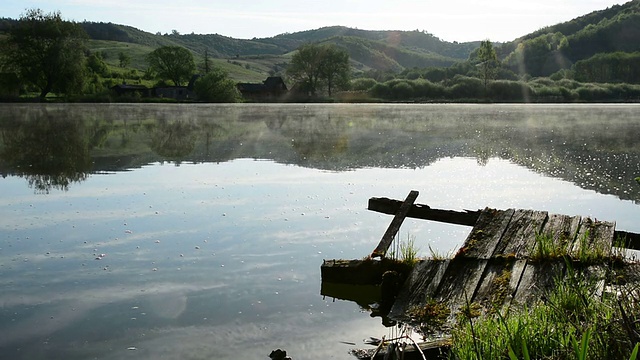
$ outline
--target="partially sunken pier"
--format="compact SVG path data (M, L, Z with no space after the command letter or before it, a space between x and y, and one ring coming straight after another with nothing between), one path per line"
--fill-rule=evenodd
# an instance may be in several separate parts
M392 222L369 259L347 263L339 261L325 261L322 266L323 282L331 282L341 278L352 284L358 282L345 275L349 269L361 267L363 262L377 262L376 258L383 260L404 219L410 217L473 227L464 243L453 258L429 259L418 262L399 289L390 309L389 318L399 322L411 323L411 309L425 306L430 300L447 304L451 311L451 319L467 304L476 303L487 309L503 309L515 304L529 305L540 299L567 273L567 267L579 268L583 276L587 276L598 282L599 296L605 290L607 267L613 257L612 251L617 248L640 249L640 235L615 229L615 222L595 220L587 217L550 214L545 211L522 209L497 210L489 208L473 211L457 211L433 209L426 205L414 203L418 195L418 191L412 191L404 201L381 198L370 198L368 210L394 215Z

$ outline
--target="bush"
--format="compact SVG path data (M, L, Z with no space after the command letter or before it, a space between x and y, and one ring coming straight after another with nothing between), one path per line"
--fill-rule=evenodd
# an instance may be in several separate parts
M235 82L229 78L224 70L218 68L214 68L206 75L195 81L194 90L200 100L209 102L226 103L230 103L237 102L240 97L240 93L237 89Z
M391 90L387 83L376 83L369 91L370 95L377 98L386 99L390 98L391 94Z
M413 87L414 92L414 96L420 98L438 98L442 97L444 93L444 89L442 85L436 84L424 79L418 79L411 83Z
M454 85L448 89L449 96L453 98L460 99L470 99L474 98L478 99L484 97L484 87L483 83L480 79L476 78L469 77L463 76L455 76L453 80Z
M488 84L487 94L492 100L503 101L518 101L529 100L532 92L531 87L527 84L523 82L504 80L498 80L500 81L495 81Z
M359 79L354 79L351 83L351 90L358 91L368 91L373 88L372 87L378 83L375 79L369 78L357 78Z
M413 98L414 93L413 88L408 82L400 82L396 84L391 88L392 96L395 99L400 100Z

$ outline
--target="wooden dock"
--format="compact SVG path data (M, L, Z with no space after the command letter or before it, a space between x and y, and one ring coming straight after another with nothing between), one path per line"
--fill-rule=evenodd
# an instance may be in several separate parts
M412 324L412 310L436 302L449 308L449 323L468 304L477 304L481 312L505 310L512 306L523 306L532 305L541 299L571 272L579 271L580 279L588 279L597 283L597 290L594 296L601 296L607 284L607 278L613 258L622 261L620 248L640 250L640 234L616 230L614 222L597 220L589 217L563 215L528 209L513 209L499 210L488 208L472 211L457 211L433 209L427 205L414 203L418 195L418 191L412 191L404 201L381 198L370 198L368 210L394 215L393 220L378 245L367 260L355 260L353 268L362 268L361 263L377 258L385 260L386 253L405 218L409 217L469 226L471 230L464 243L453 258L421 260L410 272L398 292L394 294L388 318L395 322ZM347 279L354 283L345 273L351 268L343 263L328 261L322 265L323 282L331 279ZM374 284L377 278L384 289L383 275L377 274L374 279L366 278L367 283Z
M445 303L450 307L452 318L465 304L476 303L484 308L507 307L513 304L529 305L538 300L564 276L568 265L577 267L594 281L599 282L600 294L604 288L606 269L596 258L609 259L616 239L620 239L622 243L614 245L638 249L638 234L615 230L615 223L578 216L551 214L545 211L522 209L499 210L488 208L475 211L456 211L433 209L426 205L414 204L415 196L408 197L410 203L383 198L370 198L369 210L391 214L395 213L396 228L398 214L435 221L472 226L471 232L453 259L430 259L419 262L413 270L398 295L389 315L392 319L403 322L410 322L410 308L424 306L429 300ZM387 241L384 237L371 256L384 254Z

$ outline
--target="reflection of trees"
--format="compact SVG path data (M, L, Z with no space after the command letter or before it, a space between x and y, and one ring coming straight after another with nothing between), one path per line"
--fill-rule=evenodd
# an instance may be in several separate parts
M151 149L158 154L170 160L174 160L177 164L183 159L192 153L195 147L197 138L197 127L192 121L171 121L164 119L159 119L156 125L151 132L150 136L151 140L150 145Z
M68 190L70 183L86 180L92 164L89 152L88 139L83 122L77 119L66 117L66 113L60 113L52 112L42 109L41 113L29 119L11 119L0 129L3 145L0 151L0 158L13 173L27 179L30 187L34 188L36 192L47 193L52 189Z
M287 138L291 138L293 148L298 154L301 163L325 163L336 159L346 152L348 145L347 127L345 121L332 119L331 114L323 114L312 119L292 120L280 124L280 129Z

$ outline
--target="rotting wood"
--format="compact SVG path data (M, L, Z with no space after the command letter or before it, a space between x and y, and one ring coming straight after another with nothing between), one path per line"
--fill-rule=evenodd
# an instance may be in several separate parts
M571 257L580 258L580 254L584 253L583 247L589 248L589 252L598 251L602 251L602 255L609 255L613 244L613 240L615 232L615 222L611 222L595 220L588 218L583 218L580 227L578 234L570 253Z
M453 224L469 226L474 226L482 210L467 210L461 211L434 209L424 204L413 204L410 208L406 216L412 218L435 221ZM381 197L374 197L369 199L368 206L369 210L392 215L396 214L403 202L402 201Z
M447 260L425 260L416 265L396 298L389 315L393 320L411 322L411 308L424 306L427 302L433 300L445 303L451 310L450 321L465 304L472 302L484 305L484 310L505 310L514 305L531 305L553 289L556 283L569 276L566 261L573 259L574 264L581 269L580 274L598 282L598 295L603 291L605 283L604 273L606 269L601 265L596 264L586 268L582 265L589 265L589 259L582 260L576 256L582 254L583 246L590 250L601 249L594 255L608 257L612 245L622 246L619 242L613 245L613 239L619 237L628 248L640 249L640 234L615 230L615 223L592 220L586 217L549 214L545 211L508 209L498 210L487 208L482 210L462 212L434 209L426 205L414 204L410 194L404 202L383 198L369 198L369 210L396 215L394 222L399 218L400 225L405 216L474 227L454 258ZM394 238L387 238L387 233L397 233L399 225L395 228L392 223L378 246L385 246L383 252L373 251L383 257ZM552 247L549 256L536 253L538 244ZM549 240L550 244L540 242Z
M476 224L463 245L458 252L457 256L481 259L489 259L492 255L506 228L510 222L514 213L514 209L502 210L497 210L486 208L481 212Z
M564 274L564 270L566 266L564 260L557 260L537 263L527 262L514 295L513 301L518 304L525 304L529 305L540 299L544 292L552 288L558 278Z
M489 260L461 258L458 258L450 263L441 281L435 296L435 300L446 302L449 306L451 310L452 319L459 310L467 301L471 302L475 294L477 288Z
M417 264L411 273L397 297L391 310L389 316L402 321L410 321L407 311L414 307L424 306L426 299L435 298L435 293L451 260L424 260Z
M581 216L573 216L554 214L550 214L547 223L542 231L542 235L552 239L554 247L567 250L572 247L578 232L581 221Z
M493 256L501 256L521 258L528 257L531 250L535 244L536 236L541 230L548 215L547 212L530 210L516 210L510 222L494 252Z
M516 262L511 259L502 261L491 261L486 268L482 279L479 284L475 295L473 301L483 305L488 310L502 309L504 305L509 303L518 284L513 285L511 281L513 274L514 267Z
M415 201L420 192L412 190L407 197L398 210L378 245L371 255L372 258L384 258L388 249L393 241L394 238L399 230L411 207L411 206Z

